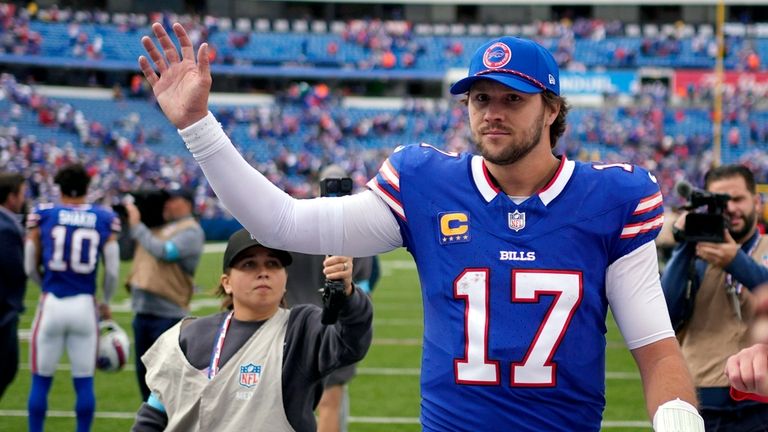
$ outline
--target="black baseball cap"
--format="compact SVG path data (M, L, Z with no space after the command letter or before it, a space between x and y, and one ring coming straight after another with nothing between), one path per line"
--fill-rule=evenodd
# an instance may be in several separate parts
M182 187L180 188L172 188L167 191L168 197L171 198L179 197L184 199L193 204L194 204L194 193L191 189Z
M270 250L280 261L284 267L292 264L292 257L289 252L282 250L270 248L261 244L257 240L253 239L248 231L244 229L240 229L229 237L223 260L223 270L226 271L233 264L240 253L249 248L255 246L261 246Z

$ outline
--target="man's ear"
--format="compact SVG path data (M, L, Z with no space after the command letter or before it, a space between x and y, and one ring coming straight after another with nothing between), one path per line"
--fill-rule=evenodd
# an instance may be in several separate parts
M547 105L547 109L551 111L549 115L548 116L547 126L551 126L557 118L560 112L561 106L559 103L555 106L551 106Z

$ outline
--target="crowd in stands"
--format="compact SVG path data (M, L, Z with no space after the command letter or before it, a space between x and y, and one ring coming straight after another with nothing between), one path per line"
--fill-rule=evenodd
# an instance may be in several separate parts
M208 41L212 63L226 65L305 64L355 70L394 69L443 70L464 65L468 56L485 38L511 30L499 25L485 27L482 35L463 30L461 34L436 31L437 26L425 31L424 26L405 21L385 21L374 17L335 23L319 32L306 23L299 29L286 22L260 25L234 23L229 18L161 13L141 14L111 14L101 11L74 11L54 5L46 9L39 8L33 1L24 8L0 2L0 34L4 53L49 56L92 60L135 61L135 54L140 48L136 42L127 48L125 40L116 41L115 35L125 35L132 41L138 41L137 33L146 33L150 22L160 21L166 25L178 20L184 24L195 46ZM578 18L573 20L539 21L512 29L528 37L536 38L551 50L563 69L579 71L599 66L621 68L668 65L664 60L676 58L683 67L712 67L717 53L716 36L710 31L695 31L692 26L679 22L666 26L656 32L645 33L629 29L639 27L616 20ZM726 69L755 71L762 69L761 51L768 48L754 42L754 37L736 32L726 33ZM66 49L62 50L61 40L48 40L47 32L54 39L61 37L55 25L66 24Z
M432 104L410 99L399 109L385 110L353 119L334 90L323 84L294 83L275 96L273 105L213 107L218 118L251 163L287 192L299 197L314 195L310 188L322 166L338 162L348 171L361 189L395 145L425 140L448 151L463 151L470 147L464 107L449 100ZM135 112L108 124L89 117L65 100L44 97L31 86L19 83L7 73L0 77L0 166L25 173L30 180L30 194L33 201L54 199L51 174L64 163L77 159L86 163L94 177L94 200L113 204L130 191L168 187L173 183L196 189L197 213L204 217L219 217L227 214L215 198L198 166L186 153L168 154L156 151L152 144L168 139L161 130L146 126ZM668 206L683 204L674 193L674 184L682 178L700 184L702 174L712 163L712 85L691 86L677 94L680 105L671 106L667 87L651 84L639 89L632 104L622 106L609 101L601 108L574 108L569 118L569 127L557 150L573 159L637 163L657 174ZM225 33L225 46L213 46L211 60L217 63L238 63L237 50L249 45L255 32L215 17L176 16L162 13L148 15L79 11L58 8L40 9L32 2L25 8L0 3L0 38L5 54L40 54L43 38L29 27L31 22L65 24L70 54L92 60L105 59L104 40L94 24L114 26L120 32L133 34L146 28L148 22L161 21L167 26L178 19L186 26L195 46L212 39L212 35ZM745 82L726 87L723 107L723 145L739 150L738 160L750 165L760 182L768 182L768 97L768 86ZM339 43L354 45L368 54L348 65L359 69L413 67L426 50L416 36L424 32L404 21L356 20L336 29L341 38L330 40L326 49L329 56L340 53ZM600 41L627 36L628 26L617 21L579 19L534 23L526 30L531 36L556 41L551 48L564 69L586 69L576 52L577 41ZM712 57L714 36L704 33L691 34L688 26L678 23L660 34L640 36L636 48L613 50L615 63L630 67L636 55L675 57L686 37L695 52ZM17 119L32 114L40 125L57 130L66 140L40 139L18 128ZM743 70L757 70L762 66L752 43L736 34L742 43L735 46ZM445 35L439 56L458 60L469 53L462 38ZM143 77L136 75L125 90L117 86L113 95L116 102L127 96L147 100ZM708 125L705 129L669 126L690 124L698 116ZM395 144L380 138L407 138ZM386 143L368 146L357 144L369 141ZM265 150L256 152L254 143ZM307 55L307 45L300 48Z
M30 179L30 194L33 202L55 199L51 176L62 164L76 160L84 161L94 176L93 200L116 204L126 193L143 189L166 188L175 183L196 190L197 213L206 219L228 215L219 204L196 163L187 154L167 155L158 153L136 132L139 121L130 115L118 124L100 124L89 119L68 103L38 94L32 86L19 83L6 73L0 80L2 92L0 115L0 167L22 172ZM412 144L429 131L440 140L430 143L448 151L462 151L470 147L464 107L459 103L431 104L418 100L409 101L400 109L394 109L354 122L339 109L341 101L327 86L294 83L276 97L272 106L221 106L213 109L229 134L237 127L246 126L248 137L237 143L249 160L284 190L298 197L313 196L310 187L322 166L332 163L341 164L361 189L393 147L365 148L347 144L364 135L384 136L401 130L409 119L418 118L417 126L411 129ZM712 163L712 131L688 133L670 131L668 117L679 124L691 113L682 107L670 107L664 90L658 85L648 85L639 91L633 104L622 106L608 103L602 108L574 108L569 116L569 127L557 150L573 159L602 161L607 163L632 162L651 170L659 179L667 205L676 206L683 203L674 192L674 185L682 178L699 185L702 175ZM768 125L755 125L755 142L748 145L740 160L755 170L759 182L768 182ZM71 135L69 140L86 145L74 145L70 142L42 141L18 129L13 121L25 112L33 112L41 124L47 124ZM737 91L727 102L729 117L736 122L754 106L754 95ZM303 146L290 148L282 143L301 131L311 131ZM265 159L248 150L253 143L267 143L272 156Z

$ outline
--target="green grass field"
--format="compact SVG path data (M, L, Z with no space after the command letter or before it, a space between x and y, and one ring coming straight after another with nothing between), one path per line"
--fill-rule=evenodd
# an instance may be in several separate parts
M420 293L416 271L410 256L403 248L382 256L382 275L373 297L375 308L373 347L359 366L359 373L350 386L351 407L350 432L399 431L418 431L419 399L418 377L421 351L422 319ZM607 400L603 428L608 431L646 431L651 429L644 407L641 383L634 363L613 321L608 319ZM133 415L141 403L131 360L128 370L110 374L98 371L95 378L97 409L93 430L98 432L128 431L133 423ZM0 403L0 431L26 431L26 401L30 384L27 334L32 322L39 290L36 285L30 284L26 300L27 311L21 320L22 340L21 367L16 379ZM49 415L46 425L49 432L74 430L74 396L65 356L56 375L49 399ZM210 293L218 280L222 252L205 253L195 279L201 290L195 297L193 315L203 315L218 310ZM120 289L113 303L113 317L130 333L131 312L126 290ZM127 275L128 263L122 263L121 275Z

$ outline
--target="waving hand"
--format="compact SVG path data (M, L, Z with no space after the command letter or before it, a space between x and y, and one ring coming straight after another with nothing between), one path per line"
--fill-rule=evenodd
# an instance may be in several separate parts
M153 32L160 44L161 52L150 37L146 36L141 39L142 44L151 59L152 63L144 56L140 56L138 60L141 70L151 87L165 115L177 128L182 129L198 121L207 115L208 107L208 98L212 81L208 53L208 45L204 42L199 48L196 61L191 41L180 23L173 23L173 29L181 48L180 54L161 24L155 22L152 26Z

